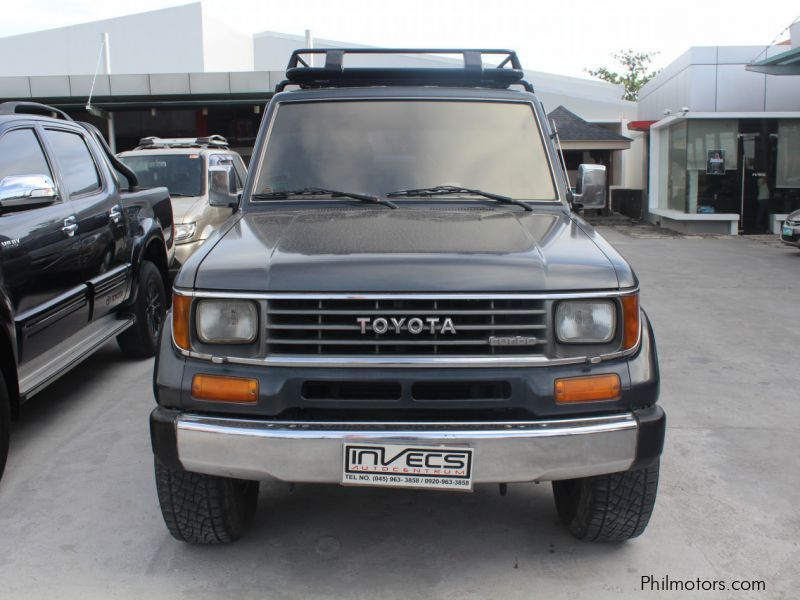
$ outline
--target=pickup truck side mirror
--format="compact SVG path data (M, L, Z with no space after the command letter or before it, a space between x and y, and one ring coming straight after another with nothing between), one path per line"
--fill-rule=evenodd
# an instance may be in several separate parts
M606 167L602 165L598 165L580 164L579 169L578 178L576 184L576 189L572 196L572 205L574 209L601 209L605 207L606 197Z
M224 207L237 208L239 203L235 180L234 169L233 165L216 165L209 167L209 205L216 207Z
M32 175L8 176L0 180L0 212L10 212L27 210L50 205L58 198L57 188L49 175L34 174Z

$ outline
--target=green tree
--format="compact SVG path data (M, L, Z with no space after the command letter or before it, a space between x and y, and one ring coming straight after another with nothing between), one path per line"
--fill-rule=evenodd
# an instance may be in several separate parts
M622 99L633 101L637 100L639 91L644 84L657 74L659 70L650 70L650 64L653 58L659 52L638 52L628 49L612 54L613 58L623 67L622 72L613 71L605 67L601 67L594 69L584 69L588 74L608 82L623 85L625 91Z

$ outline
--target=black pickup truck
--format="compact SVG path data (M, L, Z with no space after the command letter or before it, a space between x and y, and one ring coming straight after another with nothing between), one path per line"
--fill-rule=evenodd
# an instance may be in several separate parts
M577 214L582 202L592 203L605 193L605 169L597 165L582 166L576 191L570 192L556 137L513 51L418 50L463 55L463 68L390 68L346 66L345 55L414 50L335 50L295 51L283 82L265 110L243 194L236 194L230 167L214 167L211 204L237 207L234 215L191 256L175 279L173 303L157 358L151 431L158 496L166 524L173 537L195 544L236 540L254 514L260 480L469 491L476 485L521 482L552 481L557 512L575 537L595 541L621 541L643 533L654 507L666 417L658 405L659 373L653 330L639 303L639 281L624 258ZM310 66L303 53L324 54L324 66ZM485 67L484 54L500 54L500 66Z
M29 102L0 103L0 477L5 466L8 451L10 419L18 414L20 405L115 336L123 352L136 358L154 355L169 299L166 295L169 263L173 253L173 221L167 188L139 190L135 174L114 157L98 130L89 124L74 122L68 115L51 107Z

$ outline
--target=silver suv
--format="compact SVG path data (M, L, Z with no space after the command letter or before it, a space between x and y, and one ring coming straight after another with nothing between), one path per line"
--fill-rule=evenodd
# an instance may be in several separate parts
M226 138L216 135L207 137L193 138L162 138L152 137L142 138L135 150L123 152L118 155L122 162L134 171L143 187L166 186L169 190L173 209L175 228L175 260L170 270L176 271L213 231L231 215L231 208L210 206L209 201L211 166L232 166L237 191L241 191L246 174L246 168L240 154L230 150Z

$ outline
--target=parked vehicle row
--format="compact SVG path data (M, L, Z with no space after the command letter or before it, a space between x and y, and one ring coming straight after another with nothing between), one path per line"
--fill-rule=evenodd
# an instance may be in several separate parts
M170 298L167 294L169 269L174 253L173 216L167 188L140 189L136 175L113 155L98 131L91 125L77 122L51 107L27 102L10 102L0 105L0 477L5 466L9 441L9 423L24 402L90 355L109 339L116 338L122 351L133 358L154 356Z

